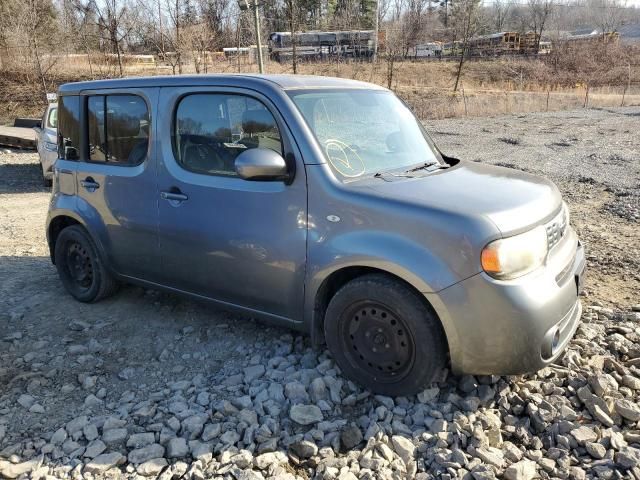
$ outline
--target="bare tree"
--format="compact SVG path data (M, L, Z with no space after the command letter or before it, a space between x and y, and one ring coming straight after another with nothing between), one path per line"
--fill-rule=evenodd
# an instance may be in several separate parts
M65 20L64 33L68 38L69 42L75 51L81 51L86 53L90 76L94 76L94 68L92 56L92 51L94 52L98 49L100 42L100 34L94 12L85 4L77 0L64 1L64 8Z
M154 52L159 58L165 60L167 51L166 53L163 28L163 15L161 5L161 0L157 0L154 4L144 0L137 0L136 7L138 10L138 26L137 31L140 41L140 47L146 52Z
M415 46L422 39L425 22L425 13L428 2L425 0L406 0L406 4L404 16L405 30L405 48L402 56L407 56L410 49Z
M215 49L221 48L226 45L224 41L231 42L232 38L228 36L225 30L226 25L226 13L230 5L230 0L199 0L201 15L202 19L206 24L211 36L209 40L210 44L210 48Z
M492 5L491 12L491 16L493 20L493 26L495 30L499 32L503 31L507 20L511 14L512 6L512 1L508 0L494 0Z
M176 72L176 66L179 74L182 74L182 50L183 50L181 34L181 30L183 15L183 6L181 0L166 0L167 11L174 28L173 31L173 37L169 36L168 38L172 45L175 56L167 55L167 59L171 65L174 75Z
M405 0L393 0L389 9L391 18L387 23L385 31L386 35L385 44L386 76L387 84L387 88L391 89L393 84L395 64L404 54L407 42L406 33L406 25L403 18L403 13L405 10Z
M77 9L86 17L94 19L98 29L100 40L109 44L111 53L116 56L119 75L123 76L124 73L122 55L123 51L123 43L135 26L135 22L132 20L135 14L124 0L77 0L76 5Z
M441 9L441 13L443 20L444 27L447 28L449 27L450 10L453 3L453 0L439 0L439 5Z
M535 52L539 53L540 42L548 19L553 9L553 0L528 0L528 5L529 25L535 36Z
M480 0L457 0L452 12L452 18L457 37L461 41L460 54L454 87L453 91L456 92L458 88L466 56L467 56L469 41L477 32L479 24L479 20Z
M626 0L588 0L587 4L590 20L590 22L597 26L601 33L614 32L618 30L623 25L626 14L625 9L627 3Z
M297 48L296 35L298 19L299 15L300 15L298 3L296 0L284 0L288 18L292 50L292 63L293 73L296 74L297 72Z
M46 74L51 66L47 67L43 64L42 54L40 40L41 35L54 16L53 6L50 0L26 0L23 5L22 15L19 23L23 26L28 42L28 47L41 88L41 93L45 102L47 90Z

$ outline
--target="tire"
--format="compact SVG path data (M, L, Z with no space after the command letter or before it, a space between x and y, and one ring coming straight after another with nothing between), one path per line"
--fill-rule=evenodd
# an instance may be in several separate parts
M433 381L435 377L445 366L447 358L447 344L440 321L427 303L412 289L399 281L382 274L368 274L348 282L331 299L326 312L324 324L325 338L329 349L344 375L375 393L391 396L402 396L418 393Z
M96 302L113 294L117 291L118 285L117 281L105 267L94 243L85 229L77 224L62 229L56 241L54 254L56 267L60 278L66 290L78 301L89 303Z
M44 187L52 187L53 179L51 178L47 178L45 174L45 169L41 159L40 161L42 176L42 183Z

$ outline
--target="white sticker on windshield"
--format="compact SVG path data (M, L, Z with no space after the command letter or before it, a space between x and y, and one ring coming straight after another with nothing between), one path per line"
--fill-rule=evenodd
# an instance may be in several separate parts
M342 175L346 177L358 177L365 173L365 166L363 161L356 151L348 145L341 141L334 139L330 139L325 142L325 151L328 159L333 167Z

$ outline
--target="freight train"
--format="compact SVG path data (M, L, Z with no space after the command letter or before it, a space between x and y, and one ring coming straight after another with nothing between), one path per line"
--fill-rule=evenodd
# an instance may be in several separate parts
M319 60L335 57L357 58L368 59L373 56L375 47L375 30L350 30L348 31L319 31L299 32L295 33L296 56L300 59ZM274 32L269 35L269 46L270 58L275 61L281 62L290 60L293 55L292 37L290 32Z
M369 59L373 57L375 46L375 30L350 30L348 31L319 31L299 32L295 34L296 54L299 59L320 60L337 57ZM522 33L516 32L500 32L491 34L473 37L467 42L466 55L473 57L492 57L518 55L544 55L551 53L552 45L551 41L541 40L539 35L533 32ZM419 44L408 50L407 57L416 59L458 57L462 54L463 41L453 41L451 42L432 42ZM291 32L274 32L269 35L269 53L272 60L280 62L290 61L293 55ZM575 35L567 34L556 39L560 45L594 42L617 43L619 36L617 32L600 33L594 32L586 35ZM385 32L379 32L379 50L384 53Z
M550 52L552 42L542 41L537 45L538 36L531 32L524 34L516 32L500 32L492 34L474 37L469 40L467 47L466 54L475 57L485 57L509 55L546 54ZM463 41L454 41L452 42L433 42L417 45L412 51L414 58L443 57L456 57L462 54Z

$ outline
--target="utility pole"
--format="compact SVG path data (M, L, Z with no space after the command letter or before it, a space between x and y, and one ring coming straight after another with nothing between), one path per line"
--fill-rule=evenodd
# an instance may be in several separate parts
M260 30L259 12L258 9L258 0L254 0L252 5L249 4L249 0L238 0L238 5L241 11L245 11L251 8L254 10L254 16L256 39L258 58L259 70L260 74L264 73L263 55L262 48ZM238 54L240 53L238 50Z
M163 32L162 17L161 7L160 0L158 0L158 8L159 22L159 26L161 45L161 51L164 58L165 53L164 40ZM163 57L163 61L165 60Z
M254 15L256 35L256 39L258 51L258 57L259 69L260 75L264 73L263 55L261 42L260 27L259 15L258 8L258 0L254 0Z
M376 7L375 14L374 29L375 33L374 42L373 61L375 62L377 60L379 45L379 14L380 0L376 0Z

